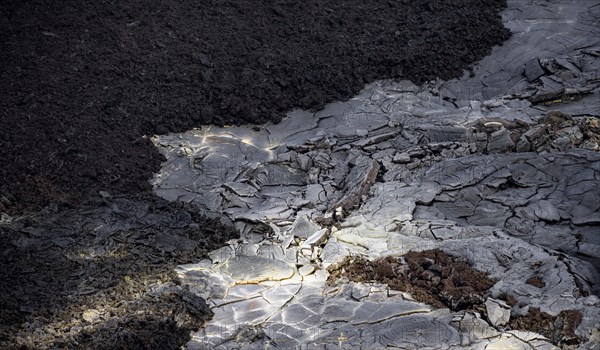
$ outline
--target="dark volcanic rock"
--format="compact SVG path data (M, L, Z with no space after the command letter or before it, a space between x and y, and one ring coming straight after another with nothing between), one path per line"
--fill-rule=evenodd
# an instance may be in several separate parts
M107 0L70 2L6 0L0 4L0 120L0 198L5 198L10 211L36 209L51 201L75 203L102 190L112 193L132 193L151 189L147 181L158 168L160 159L145 135L186 130L202 124L235 124L277 121L289 110L296 107L315 109L334 99L346 99L359 91L365 83L384 78L408 78L418 83L438 77L445 79L460 76L469 65L487 55L494 46L509 38L509 31L502 26L499 14L506 0L410 1L265 1L139 1L116 2Z
M237 231L198 214L195 207L178 203L169 203L160 199L139 196L135 199L109 198L73 209L52 207L35 216L19 219L9 224L0 224L0 345L2 349L38 349L51 348L74 349L175 349L188 341L190 331L198 328L213 315L204 300L175 284L174 267L178 264L196 261L228 240L240 236Z

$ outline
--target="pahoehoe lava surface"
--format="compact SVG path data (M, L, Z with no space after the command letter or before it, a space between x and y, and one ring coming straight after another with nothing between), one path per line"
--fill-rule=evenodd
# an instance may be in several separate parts
M50 202L76 203L103 190L113 193L132 193L151 190L147 181L158 168L161 159L145 135L184 130L204 124L237 124L276 121L294 107L315 109L334 99L346 99L361 89L365 83L384 78L407 78L419 83L437 77L444 79L460 76L464 69L490 52L492 46L500 44L511 35L502 25L499 12L505 5L505 0L341 1L308 0L304 1L261 0L149 1L7 1L0 3L0 114L1 118L0 137L0 211L16 212L40 208Z

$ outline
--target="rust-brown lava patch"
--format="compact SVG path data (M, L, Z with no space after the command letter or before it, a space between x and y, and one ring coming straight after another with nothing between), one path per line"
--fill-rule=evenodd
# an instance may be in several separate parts
M489 278L487 273L476 270L465 261L449 255L437 249L418 252L410 252L402 257L387 257L371 261L361 257L350 257L341 263L328 269L330 273L329 281L332 282L338 278L345 277L356 282L368 282L375 281L388 284L390 288L410 293L415 300L426 303L438 308L447 307L454 311L470 309L482 304L485 300L489 289L494 285L495 281Z
M582 340L575 334L575 330L582 320L582 313L577 310L565 310L561 312L556 316L552 316L546 313L542 312L537 308L529 308L528 314L524 316L518 316L511 319L508 325L509 329L531 331L542 335L549 339L552 343L559 346L572 345L578 345Z
M449 255L438 249L419 252L410 252L401 257L386 257L371 261L361 256L350 256L340 263L327 268L330 275L327 282L331 283L343 277L355 282L376 282L385 283L392 289L410 293L415 300L440 308L446 307L453 311L466 310L470 309L485 313L484 302L488 296L488 291L496 283L485 272L479 271L470 266L467 261ZM519 330L535 332L547 338L554 344L560 346L580 344L581 339L574 333L582 318L581 312L576 310L564 310L555 317L532 307L526 316L512 316L508 324L500 330ZM503 294L499 299L504 299L511 307L520 303L512 296ZM542 287L543 281L535 276L529 279L526 283Z
M543 282L539 276L531 276L526 282L527 284L532 285L536 287L541 288L545 287L545 283Z

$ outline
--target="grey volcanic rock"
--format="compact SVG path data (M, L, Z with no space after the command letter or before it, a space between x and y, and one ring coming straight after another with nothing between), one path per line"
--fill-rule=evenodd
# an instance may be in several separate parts
M164 197L202 204L208 213L224 212L243 234L241 239L198 263L178 267L180 283L206 298L215 315L212 321L195 334L187 349L216 348L220 349L277 347L376 348L550 348L549 340L525 329L509 331L510 317L526 314L532 307L554 316L565 310L582 310L582 320L576 332L581 341L580 348L596 348L599 319L600 241L597 228L600 221L600 122L600 82L594 77L600 64L596 38L600 34L590 0L574 3L551 1L544 6L512 0L503 15L506 24L517 35L474 67L473 76L445 82L437 81L417 86L409 82L382 81L371 84L351 100L329 104L319 112L293 111L281 123L257 128L210 128L154 138L168 160L154 180L155 191ZM327 269L354 253L372 259L437 248L464 259L496 280L484 310L453 312L414 302L409 294L375 283L350 283L343 279L327 285ZM507 306L501 299L515 300L515 307ZM256 254L257 264L247 257Z
M490 135L488 143L487 148L488 153L492 154L499 153L505 153L512 150L515 145L513 141L510 136L510 132L502 127L501 129L494 132Z
M290 278L294 274L294 270L284 262L274 259L268 259L258 256L235 256L224 263L221 269L222 272L227 274L238 283L256 283L268 280L281 280Z
M370 157L361 156L355 163L352 169L348 174L345 180L345 185L342 193L346 193L340 199L331 206L331 210L340 207L346 210L352 209L360 203L362 199L361 197L367 194L370 188L374 182L378 173L380 166L378 162L369 158Z
M485 303L486 310L488 318L491 324L496 327L504 325L510 320L511 308L504 301L492 299L488 299Z
M320 226L313 222L309 220L306 215L299 215L296 219L292 225L290 229L289 234L299 238L307 238L311 235L320 230Z
M534 212L535 216L541 220L548 221L560 221L560 215L556 207L551 202L546 200L542 200L534 204Z
M544 71L542 67L540 65L538 58L533 58L531 59L525 63L524 68L524 74L527 79L530 83L534 81L544 75Z

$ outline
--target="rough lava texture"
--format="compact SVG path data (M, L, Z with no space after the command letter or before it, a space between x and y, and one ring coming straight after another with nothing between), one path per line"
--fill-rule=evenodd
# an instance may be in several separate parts
M12 265L5 278L30 281L23 289L33 295L39 290L45 268L52 270L52 259L71 259L74 265L64 264L67 280L85 278L74 290L91 295L76 296L65 314L51 315L13 294L1 301L22 317L7 334L16 343L35 348L84 343L90 349L112 343L85 343L91 334L132 347L151 330L164 329L149 340L156 348L186 341L185 330L196 327L184 349L347 348L536 349L597 349L600 343L600 242L598 234L600 219L600 80L600 7L597 0L561 0L535 1L509 0L501 21L514 35L459 79L430 81L420 84L405 80L377 80L347 101L330 103L320 110L293 110L279 123L229 127L209 126L151 138L167 160L152 181L155 193L167 200L187 203L185 208L151 210L154 199L113 197L102 191L104 204L52 211L37 223L25 225L27 218L0 214L0 226L6 234L5 260ZM382 282L353 282L343 278L328 283L330 267L352 255L382 261L442 259L431 251L455 256L454 264L472 267L495 281L485 293L485 303L457 311L416 301L420 291L401 292ZM213 239L220 230L225 238L236 237L235 232L194 216L203 213L235 226L241 234L197 261L195 254L204 255L196 242L206 230ZM148 277L142 266L170 266L179 251L192 261L175 267L177 278ZM415 284L434 283L437 267L424 260L416 266ZM131 271L113 289L103 278L111 271ZM446 288L470 280L458 274ZM393 266L384 264L378 273L389 276ZM12 198L4 198L3 206L11 206ZM67 239L81 234L84 242Z
M208 252L221 246L226 240L240 237L237 231L212 219L201 216L193 206L169 202L146 195L133 198L106 198L75 208L60 208L52 205L36 215L22 218L7 225L0 223L0 324L0 349L174 349L189 340L190 332L200 326L213 315L205 301L174 283L174 267L178 264L192 262L205 257Z
M554 343L565 347L579 344L581 340L576 334L575 330L581 322L582 316L581 312L574 310L567 310L561 311L558 315L552 316L542 312L535 308L531 308L527 315L515 317L509 324L510 328L527 330L538 333L543 335Z
M317 111L295 110L278 124L268 123L252 127L205 127L152 138L167 160L152 182L158 195L166 199L197 204L205 213L224 213L242 233L240 239L210 253L207 259L177 267L178 282L206 301L215 316L193 335L186 349L262 349L266 347L332 349L362 348L521 349L597 349L600 343L600 245L598 225L600 221L600 146L599 142L600 92L600 35L598 2L552 0L541 3L514 0L502 14L504 23L516 34L473 68L474 75L448 81L439 80L418 85L412 82L387 80L371 83L349 101L332 103ZM394 290L394 279L379 282L377 276L408 276L411 270L396 262L423 256L435 262L437 249L458 259L451 265L472 267L493 280L460 311L433 299L421 304L419 285L443 291L472 280L458 271L451 280L436 284L435 264L415 264L411 289ZM330 277L341 272L332 267L350 256L363 256L370 261L391 262L365 272L361 283ZM446 300L459 301L469 293L459 293Z
M359 256L354 259L350 257L341 263L329 267L329 280L332 284L336 279L345 277L355 282L379 282L387 284L390 288L410 293L416 300L437 307L446 307L454 311L472 309L483 304L487 296L488 291L495 283L486 273L473 269L467 262L456 259L440 250L429 250L420 252L409 252L402 258L387 257L371 261Z
M582 319L582 313L577 310L564 310L553 316L533 307L524 315L519 315L510 320L510 310L507 304L489 298L489 290L497 282L489 278L487 273L476 270L463 260L455 258L438 249L418 252L412 250L401 258L388 256L371 261L361 256L349 256L340 263L332 265L327 269L329 273L328 284L334 284L340 279L364 283L385 283L389 288L409 293L415 300L440 308L447 308L455 312L463 310L474 312L482 312L490 321L494 316L487 303L499 303L505 306L508 318L503 324L497 325L499 329L536 332L544 336L554 344L561 346L578 345L582 339L575 333ZM515 299L510 296L500 296L500 299L507 299L511 307L516 305ZM531 279L525 283L532 284ZM539 289L545 287L538 284Z
M0 119L0 211L32 211L50 202L77 203L100 190L115 194L150 191L148 180L160 167L161 158L144 135L161 134L171 131L181 132L200 125L260 123L279 120L292 108L316 109L335 99L347 99L362 89L365 83L384 78L407 78L418 83L437 78L454 78L510 36L500 21L499 12L505 5L505 0L409 1L238 0L216 1L93 1L7 0L0 3Z

